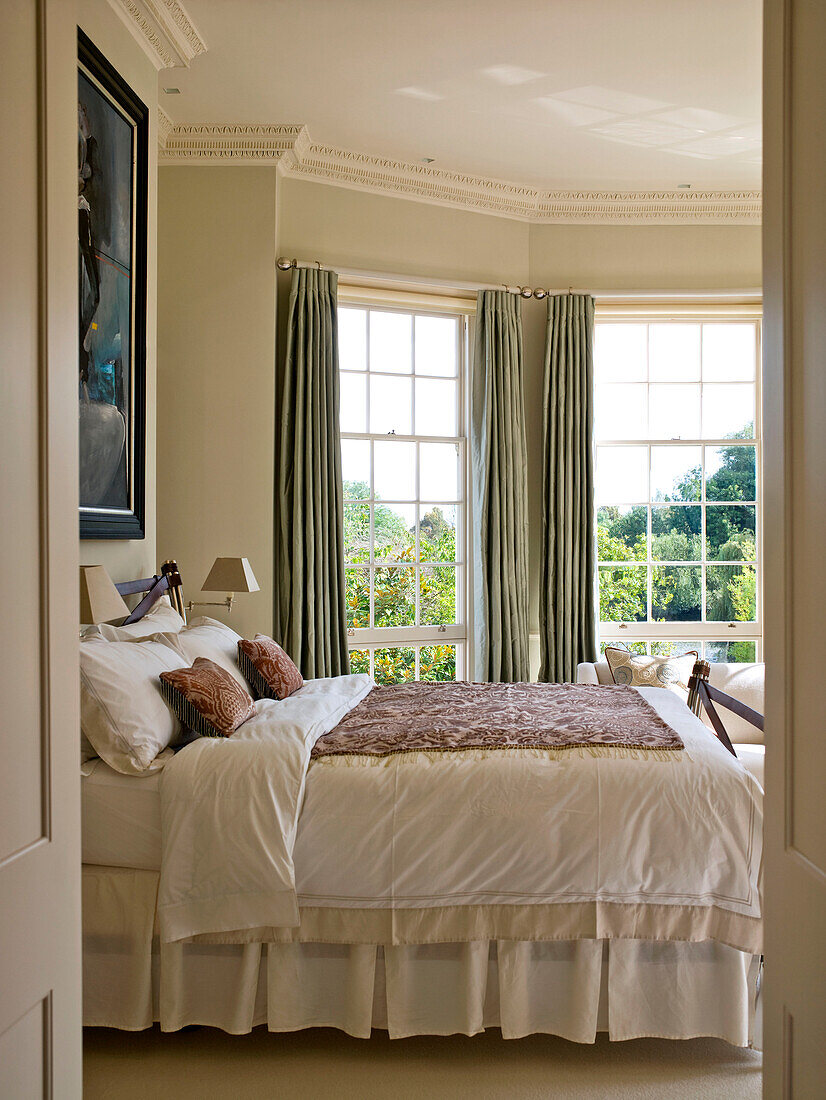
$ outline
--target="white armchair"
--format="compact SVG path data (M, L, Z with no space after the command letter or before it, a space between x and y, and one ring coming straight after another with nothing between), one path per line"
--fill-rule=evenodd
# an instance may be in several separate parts
M765 667L763 663L711 663L709 681L711 685L739 700L760 713L764 713L764 701ZM733 744L738 758L763 786L764 780L764 763L765 747L762 733L749 723L721 706L718 711ZM587 662L577 665L577 682L585 684L612 684L613 680L608 664L604 659L594 663ZM709 725L707 717L703 712L700 717Z

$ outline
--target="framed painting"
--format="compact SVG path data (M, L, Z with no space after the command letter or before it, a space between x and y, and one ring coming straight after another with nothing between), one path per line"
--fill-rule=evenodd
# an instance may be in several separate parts
M88 539L144 539L146 394L147 204L148 196L148 109L84 33L78 31L78 211L79 255L79 360L78 364L80 537Z

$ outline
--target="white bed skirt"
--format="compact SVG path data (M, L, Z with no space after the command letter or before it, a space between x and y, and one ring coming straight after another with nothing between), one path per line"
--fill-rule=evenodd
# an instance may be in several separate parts
M754 1022L759 959L711 940L698 943L627 940L587 940L540 942L489 941L403 946L294 943L230 945L160 944L154 932L157 872L84 866L84 1025L141 1030L157 1022L168 1032L190 1025L214 1026L231 1033L244 1033L261 1024L276 1032L330 1026L367 1039L372 1028L386 1029L392 1039L421 1034L475 1034L489 1027L500 1027L505 1039L546 1032L579 1042L593 1042L598 1031L607 1031L613 1041L648 1036L675 1038L716 1036L738 1046L760 1045Z

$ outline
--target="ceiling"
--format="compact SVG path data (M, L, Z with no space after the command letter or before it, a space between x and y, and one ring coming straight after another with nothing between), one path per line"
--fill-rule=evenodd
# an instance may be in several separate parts
M433 157L433 167L543 188L657 190L690 185L693 190L759 189L761 178L761 0L406 0L186 0L186 10L208 47L189 67L159 72L160 105L174 123L306 123L314 142L415 163Z

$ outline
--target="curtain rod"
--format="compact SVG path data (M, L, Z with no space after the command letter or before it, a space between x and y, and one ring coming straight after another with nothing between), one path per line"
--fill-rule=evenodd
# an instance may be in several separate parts
M692 290L679 289L627 290L607 289L603 290L567 288L553 289L536 288L502 283L492 284L439 279L426 276L398 274L330 266L317 261L307 261L280 257L277 261L278 269L284 271L294 268L315 269L334 272L348 278L411 284L476 293L481 290L503 290L509 293L518 294L525 299L534 298L541 300L548 296L568 294L586 294L603 301L641 299L651 300L662 299L673 299L707 301L711 300L746 301L761 301L763 291L759 288L735 289Z

